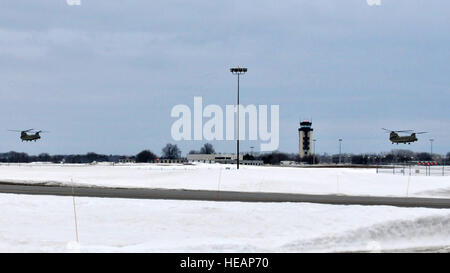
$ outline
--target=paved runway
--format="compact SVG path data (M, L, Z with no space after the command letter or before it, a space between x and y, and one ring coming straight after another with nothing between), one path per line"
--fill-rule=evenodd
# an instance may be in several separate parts
M247 192L196 190L168 189L123 188L83 187L57 186L53 186L26 184L19 184L0 181L0 193L43 195L70 196L116 198L152 199L187 200L214 201L264 202L304 202L325 204L346 205L383 205L403 207L449 208L450 208L450 199L437 198L395 197L357 196L333 195L292 194L287 193Z

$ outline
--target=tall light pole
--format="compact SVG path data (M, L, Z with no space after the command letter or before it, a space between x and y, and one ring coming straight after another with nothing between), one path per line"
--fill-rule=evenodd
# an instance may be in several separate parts
M339 139L339 164L341 164L341 147L342 139Z
M239 104L240 106L239 99L239 85L240 75L245 73L247 72L247 68L242 68L239 66L236 68L231 68L230 71L233 74L237 75L237 153L236 151L237 159L237 169L239 169L239 140L240 136L239 131Z
M313 139L313 164L315 164L316 150L315 146L316 142L316 139Z
M430 152L431 160L433 160L433 143L434 139L429 139L430 143Z

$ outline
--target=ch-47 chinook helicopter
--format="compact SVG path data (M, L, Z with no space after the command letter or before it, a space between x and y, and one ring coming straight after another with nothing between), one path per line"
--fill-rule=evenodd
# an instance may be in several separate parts
M22 142L25 141L35 141L41 138L40 133L46 132L48 131L35 131L34 130L34 129L30 129L26 130L22 130L24 131L16 130L10 130L8 131L19 132L21 133L20 139L21 137ZM33 133L27 134L30 132L31 132L34 131Z
M412 130L405 130L393 131L383 128L382 129L388 132L390 132L390 136L389 139L392 143L392 144L396 143L397 144L401 143L405 144L409 144L418 140L416 136L418 134L423 134L428 132L415 132ZM399 133L409 133L412 132L411 135L399 136L398 132Z

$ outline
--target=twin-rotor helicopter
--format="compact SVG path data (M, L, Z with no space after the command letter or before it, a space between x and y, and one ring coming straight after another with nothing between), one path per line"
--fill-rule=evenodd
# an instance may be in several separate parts
M382 129L390 133L389 139L392 143L392 144L396 143L397 144L401 143L406 144L410 144L413 142L418 141L416 135L421 134L428 133L426 132L415 132L412 130L400 130L394 131L383 128ZM410 133L412 134L408 135L401 136L397 133Z
M41 131L43 130L36 131L33 129L30 129L26 130L22 130L24 131L18 130L10 130L8 131L19 132L21 133L20 138L23 141L36 141L40 139L41 138L40 133L48 133L48 131Z

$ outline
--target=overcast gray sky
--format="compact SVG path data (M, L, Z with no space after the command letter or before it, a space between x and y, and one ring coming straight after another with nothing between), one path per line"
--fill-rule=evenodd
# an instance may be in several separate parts
M171 108L178 103L193 106L193 96L202 96L204 104L232 105L236 99L236 79L229 71L230 66L245 65L250 71L241 80L241 104L280 104L280 151L298 152L298 120L312 117L318 153L338 153L338 138L343 138L343 151L355 153L389 151L392 147L381 127L401 130L410 129L431 132L421 136L417 143L395 147L428 152L430 147L429 139L434 138L434 152L449 153L450 125L450 1L441 0L382 0L380 5L370 5L364 0L213 1L209 0L188 1L82 0L80 6L67 5L66 0L13 0L0 2L0 96L1 152L13 150L36 154L41 152L58 153L83 153L91 151L108 154L135 154L144 149L150 149L159 154L166 143L177 143L184 153L202 146L202 141L172 141L169 128L176 119L170 117ZM6 130L28 128L50 130L39 143L21 143L18 135ZM219 152L235 151L233 141L215 141L214 145ZM243 141L240 150L247 151L258 143Z

